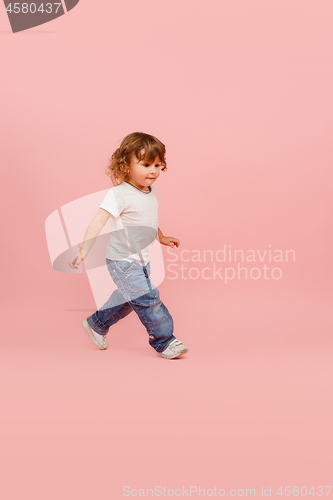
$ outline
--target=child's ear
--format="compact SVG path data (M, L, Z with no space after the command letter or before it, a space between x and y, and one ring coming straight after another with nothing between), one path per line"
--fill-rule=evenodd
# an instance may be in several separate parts
M129 166L124 162L123 161L120 165L120 168L123 173L127 176L129 171Z

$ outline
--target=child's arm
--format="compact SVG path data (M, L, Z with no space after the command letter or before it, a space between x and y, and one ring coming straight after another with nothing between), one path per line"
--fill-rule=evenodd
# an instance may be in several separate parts
M94 243L99 234L106 223L109 219L111 214L103 209L101 207L87 228L81 250L73 255L68 263L71 268L77 269L79 264L86 258Z
M160 243L160 239L164 237L162 232L161 231L159 227L158 230L157 235L155 239L157 239Z
M180 244L179 239L172 237L168 237L164 236L160 229L161 228L158 228L158 232L156 238L160 243L171 247L179 247Z

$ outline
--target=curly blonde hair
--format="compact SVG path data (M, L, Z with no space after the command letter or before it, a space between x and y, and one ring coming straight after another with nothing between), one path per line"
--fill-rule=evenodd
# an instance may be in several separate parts
M160 140L153 136L142 132L135 132L126 136L122 141L120 146L112 155L108 166L105 171L107 175L111 178L113 185L116 186L120 184L127 179L131 159L134 154L140 162L143 159L150 161L154 160L157 156L160 158L162 165L161 170L163 171L167 170L167 164L165 159L166 149L164 144ZM141 152L143 148L145 150Z

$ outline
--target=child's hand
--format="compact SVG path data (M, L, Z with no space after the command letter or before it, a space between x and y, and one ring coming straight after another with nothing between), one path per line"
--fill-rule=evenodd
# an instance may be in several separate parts
M179 239L173 237L169 237L163 236L164 237L160 238L160 243L161 243L168 246L173 247L173 248L176 247L178 248L180 244Z
M73 269L77 269L79 265L84 259L86 257L86 253L85 252L81 250L73 255L70 260L68 264Z

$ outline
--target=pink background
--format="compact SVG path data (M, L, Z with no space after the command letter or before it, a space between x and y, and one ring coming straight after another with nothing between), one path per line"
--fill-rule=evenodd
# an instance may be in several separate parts
M12 35L4 7L0 7L1 67L2 247L1 409L1 497L8 499L122 499L122 488L187 487L215 488L239 489L272 487L273 499L279 487L315 487L332 485L332 230L332 28L333 2L252 0L164 1L89 2L81 0L74 10L48 24ZM54 211L76 199L113 186L104 171L109 158L126 134L140 130L157 136L167 147L168 170L154 183L159 198L161 229L165 235L180 238L180 250L217 250L222 248L295 250L296 262L276 263L284 272L280 280L235 279L226 285L222 279L172 279L169 270L158 290L174 319L176 336L190 347L187 355L173 362L158 358L148 344L148 335L134 312L108 334L109 350L99 351L84 332L81 321L94 312L94 300L86 274L57 273L51 266L45 235L45 220ZM203 268L204 264L190 262L184 266ZM245 263L248 270L263 263ZM170 257L162 247L166 267Z

